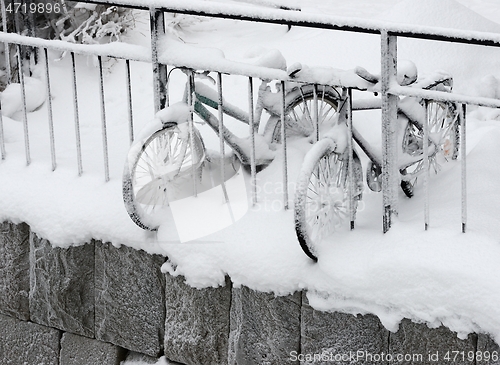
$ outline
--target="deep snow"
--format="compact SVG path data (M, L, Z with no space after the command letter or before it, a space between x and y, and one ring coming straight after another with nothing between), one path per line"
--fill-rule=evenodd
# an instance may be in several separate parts
M0 165L0 220L26 221L36 233L60 247L83 244L93 238L169 256L163 269L175 275L184 275L191 286L200 287L223 285L225 275L229 275L236 286L241 285L282 295L304 288L314 308L355 313L375 313L389 330L396 330L400 320L405 317L434 326L444 324L463 337L473 331L488 332L500 342L500 270L498 264L500 257L500 193L498 189L500 174L500 111L483 108L469 108L467 133L468 189L468 233L460 233L460 161L448 163L430 182L430 229L424 232L422 189L410 200L399 194L400 214L392 230L384 235L381 231L382 196L366 189L359 207L355 231L338 231L319 246L319 262L315 265L301 251L294 233L293 211L282 211L281 159L279 155L269 167L257 175L258 204L234 225L197 241L180 244L173 220L164 221L157 234L141 231L128 217L121 198L121 176L128 145L125 77L123 63L108 61L105 85L111 180L104 182L97 70L91 58L77 57L79 104L83 154L83 176L77 175L69 56L57 61L60 55L55 52L50 55L56 141L57 169L51 172L46 105L28 116L32 161L29 167L25 162L22 123L4 117L7 157ZM220 48L227 59L242 61L260 47L279 49L290 66L293 62L346 69L360 65L376 73L380 63L380 41L378 36L293 27L289 32L286 26L185 17L183 28L175 32L187 44ZM357 1L297 1L305 11L329 12L336 15L370 17L376 14L377 19L455 28L500 32L500 24L492 22L500 13L500 6L494 0L454 1L411 0ZM466 94L496 97L500 96L499 49L401 39L398 43L400 57L413 60L421 73L442 69L454 74L456 90ZM153 118L151 65L144 63L132 62L132 81L135 133ZM374 145L380 145L380 116L378 111L355 113L355 125ZM225 99L245 109L247 105L246 78L224 76ZM288 150L290 198L308 144L291 141ZM139 16L138 29L128 36L131 43L148 45L147 18ZM171 101L178 101L182 95L184 75L175 70L171 87ZM215 140L212 132L202 125L202 131L208 145ZM243 137L249 128L231 125Z

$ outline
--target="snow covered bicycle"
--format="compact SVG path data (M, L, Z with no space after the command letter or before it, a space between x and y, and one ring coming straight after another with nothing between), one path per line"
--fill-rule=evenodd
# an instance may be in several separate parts
M236 174L241 164L248 166L251 162L251 150L249 138L239 138L228 129L207 107L217 109L222 105L222 113L249 125L249 114L237 107L219 99L217 91L205 83L193 81L195 77L205 79L209 78L207 73L184 69L188 76L183 101L158 112L154 121L146 126L129 150L123 176L123 199L130 218L141 228L154 231L166 218L169 202L197 194L218 185ZM285 96L285 118L288 138L310 135L314 129L311 114L313 100L320 104L320 117L322 121L329 120L336 114L338 93L334 88L297 84L291 86ZM267 80L263 80L259 88L255 112L254 130L258 131L264 109L270 116L261 134L255 133L255 164L257 171L271 163L276 155L272 145L281 142L281 90L272 91ZM192 116L193 112L231 147L231 151L222 158L220 153L207 150L200 133L194 125Z
M339 103L338 118L330 122L322 136L307 153L299 175L295 197L295 223L297 238L305 254L317 262L317 244L340 228L345 220L349 219L352 230L357 206L362 197L363 187L363 176L361 163L355 148L349 148L347 126L349 96L345 89L342 97L330 101ZM427 155L430 169L438 172L442 163L457 158L459 149L459 130L458 113L454 103L435 101L425 101L417 98L407 97L398 102L398 144L401 148L398 153L398 165L401 188L408 197L412 197L418 177L425 172L424 151L424 123L428 122L429 132ZM382 158L381 152L372 147L353 125L352 138L369 159L366 171L366 183L370 189L377 192L381 190ZM452 77L441 72L417 81L416 67L409 67L410 72L402 75L401 84L419 88L450 92L452 87ZM375 85L375 91L379 78L358 67L355 71L359 76ZM353 161L353 166L349 169L349 161Z

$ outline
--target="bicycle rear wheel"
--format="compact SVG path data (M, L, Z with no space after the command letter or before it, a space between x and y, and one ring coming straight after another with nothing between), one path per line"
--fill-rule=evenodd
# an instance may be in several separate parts
M147 230L155 231L161 223L161 219L170 201L193 195L193 185L192 181L205 158L204 146L198 131L195 128L192 140L187 132L187 124L176 125L175 123L169 123L146 139L132 147L129 152L123 175L123 197L126 209L131 219L140 227ZM194 148L190 143L194 141Z
M334 143L328 137L316 143L306 155L303 166L299 175L295 199L295 209L294 213L296 233L300 245L306 255L316 262L318 257L317 246L323 239L338 230L346 219L349 219L349 204L348 155L347 151L341 154L333 153ZM362 193L362 170L360 161L357 155L353 150L354 154L354 201L353 211L355 212Z
M436 174L440 171L442 165L448 161L457 159L459 152L459 128L458 113L454 104L449 102L432 101L428 103L429 146L434 145L435 149L429 156L429 169L433 169ZM403 141L403 152L413 156L423 155L423 129L410 122L406 128L405 135ZM409 197L413 196L418 177L424 170L424 161L421 159L416 162L408 166L401 170L402 179L401 182L401 187L404 193Z
M287 138L300 137L308 137L314 134L316 121L314 119L314 85L304 85L294 88L285 96L285 114ZM318 86L317 93L318 126L320 129L323 124L329 121L333 121L337 115L338 103L340 96L337 90L328 86ZM269 142L281 143L281 116L274 115L269 118L264 131L264 135Z

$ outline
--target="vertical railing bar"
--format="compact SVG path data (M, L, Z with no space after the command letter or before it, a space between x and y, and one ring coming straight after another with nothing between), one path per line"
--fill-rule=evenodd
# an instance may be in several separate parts
M462 232L465 233L467 226L467 189L466 152L466 110L467 104L461 104L459 108L460 126L460 149L461 161L461 204Z
M1 159L4 160L6 159L5 141L3 124L3 120L1 106L0 104L0 143ZM9 44L6 42L4 42L5 54L4 52L5 58L7 77L7 84L9 84L11 79L10 60L10 55ZM6 11L5 4L5 0L0 0L2 19L2 28L5 33L7 33Z
M28 122L27 117L26 94L24 74L22 68L21 46L18 44L18 56L19 78L21 89L22 109L24 133L25 149L26 161L27 165L30 165L31 161L29 139Z
M165 81L164 85L165 89L165 107L169 107L170 105L170 96L169 81L169 77L170 75L168 71L168 66L166 65L164 65L164 73Z
M224 114L223 109L222 81L222 75L219 71L217 74L217 80L218 102L218 120L219 136L220 158L220 164L221 172L220 170L221 178L221 185L224 197L225 204L229 202L229 200L225 183L225 162L224 164L225 153L224 142L225 144L223 133L224 128L223 117Z
M164 89L167 76L166 68L167 67L159 63L158 54L158 45L159 35L165 34L164 13L151 6L150 11L151 46L151 50L154 81L153 79L154 91L154 105L155 113L165 107L167 97Z
M188 75L188 103L191 109L190 113L190 117L188 121L189 137L190 138L191 150L192 175L193 181L194 196L197 197L197 187L195 165L195 157L194 134L194 125L193 127L194 119L193 121L194 116L193 113L195 101L194 96L194 72L190 71Z
M425 99L425 118L423 126L423 154L424 170L423 174L424 178L424 225L425 230L428 230L429 224L429 168L429 131L429 100Z
M251 167L252 195L252 205L255 206L257 202L256 177L256 166L255 143L255 122L254 109L253 86L253 78L249 76L248 81L248 91L249 113L249 124L251 140L251 148L250 163Z
M0 143L1 159L4 160L5 160L6 156L5 143L4 133L3 122L2 111L1 106L1 102L0 104Z
M286 130L286 126L285 115L286 111L285 86L285 82L281 80L281 139L282 143L283 163L283 199L284 209L288 211L288 188L287 153Z
M98 56L99 71L100 81L100 96L101 112L102 134L103 151L104 163L105 181L108 182L109 180L109 162L108 149L107 132L106 117L105 106L104 83L102 63L102 57Z
M313 125L315 138L316 142L319 141L319 126L318 105L318 99L317 84L314 84L313 87Z
M128 114L128 118L129 134L130 144L132 144L134 140L134 131L133 120L132 97L131 79L130 70L130 60L127 59L125 65L126 74L127 90L127 100Z
M157 13L156 9L152 8L151 7L150 11L151 37L151 45L152 59L153 71L154 99L154 110L156 114L161 108L160 103L160 89L159 72L158 49L158 34Z
M45 67L47 90L47 105L48 115L49 131L50 147L51 151L52 171L56 170L56 163L55 142L54 127L53 120L52 99L50 83L49 63L48 56L48 52L47 48L44 48Z
M383 204L383 233L388 232L392 225L392 216L397 214L397 189L398 181L397 156L397 110L398 96L390 94L389 91L391 84L396 83L397 51L397 37L384 30L381 33L381 85L382 107L382 182Z
M72 65L73 93L74 113L75 133L76 143L77 159L78 171L78 175L81 176L83 172L82 161L81 141L80 130L78 103L77 85L76 70L75 56L74 52L71 52Z
M352 89L348 87L347 92L346 108L347 136L348 158L348 183L349 185L348 190L349 206L350 228L352 231L354 228L355 215L354 196L355 183L354 178L354 156L352 134Z
M27 32L28 30L28 36L37 38L36 32L36 29L34 16L34 12L30 11L31 9L31 4L36 4L31 0L26 0L26 2L28 13L27 22L28 27ZM29 52L30 56L30 60L33 60L35 65L38 64L38 59L39 57L38 52L38 48L36 47L28 47ZM33 54L33 59L32 57Z
M10 53L10 49L9 44L8 42L4 42L5 54L4 52L5 58L6 69L7 75L7 84L10 84L11 80L11 74ZM2 20L2 24L3 32L7 33L8 29L7 28L7 17L6 13L5 0L0 0L1 8Z

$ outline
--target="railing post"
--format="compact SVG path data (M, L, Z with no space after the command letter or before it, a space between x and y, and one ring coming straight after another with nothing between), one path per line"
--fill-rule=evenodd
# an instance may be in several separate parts
M353 230L354 228L355 216L355 211L354 190L357 189L354 178L354 157L352 129L352 89L348 88L346 91L345 112L346 116L347 132L348 163L348 205L350 224L350 229Z
M152 57L153 73L154 81L153 79L154 91L154 107L156 112L165 107L167 98L166 90L167 72L167 66L159 63L158 56L158 42L159 36L164 35L165 33L164 15L162 11L159 11L151 7L150 12L151 45Z
M11 80L11 72L10 53L10 49L9 44L10 43L4 42L4 46L5 52L4 50L6 70L7 80L6 85L10 84ZM7 21L7 16L5 4L5 0L0 0L1 11L2 19L2 28L3 32L7 33L8 32Z
M460 131L460 145L461 167L461 208L462 228L462 232L465 233L467 228L467 173L466 150L466 104L458 104L459 115Z
M285 82L281 80L281 136L283 159L283 198L284 210L288 210L289 206L288 181L288 175L287 152L286 127L286 98Z
M386 233L391 227L393 214L397 215L397 192L398 180L397 157L398 153L397 148L397 110L398 96L389 94L391 84L396 83L397 63L397 37L388 33L387 31L381 31L381 75L382 117L382 180L383 202L383 232Z

